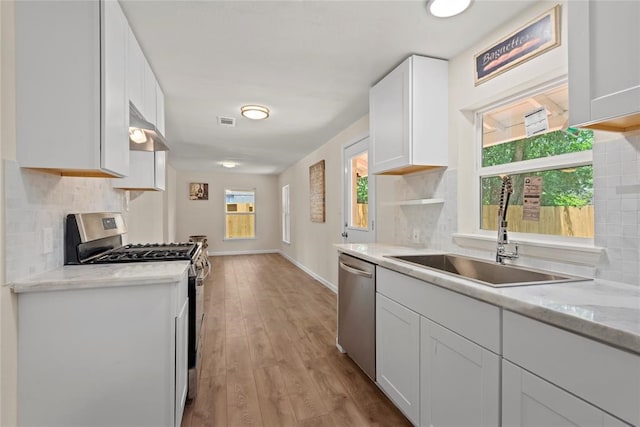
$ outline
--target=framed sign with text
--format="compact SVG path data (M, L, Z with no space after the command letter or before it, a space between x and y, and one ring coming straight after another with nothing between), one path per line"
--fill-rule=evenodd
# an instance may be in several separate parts
M475 70L474 75L476 86L512 68L560 45L560 20L561 6L558 5L483 51L474 56Z

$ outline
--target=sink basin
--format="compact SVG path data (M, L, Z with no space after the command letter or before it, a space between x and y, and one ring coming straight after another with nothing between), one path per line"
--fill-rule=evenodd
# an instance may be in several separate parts
M586 278L527 268L501 264L454 254L434 254L428 255L388 256L388 258L431 269L461 277L494 287L503 287L556 283L591 280Z

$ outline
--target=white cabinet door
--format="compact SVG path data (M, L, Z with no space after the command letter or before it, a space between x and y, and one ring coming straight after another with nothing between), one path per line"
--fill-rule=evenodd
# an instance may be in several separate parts
M590 1L568 2L569 82L569 104L570 124L575 125L594 124L593 128L627 130L640 127L640 25L640 2L636 1Z
M402 412L417 426L419 420L419 388L420 316L416 313L393 301L379 294L376 294L376 375L378 384Z
M499 426L500 414L500 357L457 334L423 317L421 321L420 380L421 412L421 426Z
M371 159L370 172L375 173L401 174L436 166L446 166L448 161L448 61L414 55L408 58L388 74L370 90L370 121Z
M101 3L103 10L102 41L102 98L103 112L102 123L101 165L103 169L118 174L129 170L129 140L128 136L129 116L129 110L127 86L127 50L129 31L128 23L117 1L105 1Z
M128 174L128 115L126 85L126 66L128 25L117 1L31 2L16 2L15 11L16 78L16 155L19 166L49 170L61 175L82 176L124 176Z
M129 176L112 180L113 186L115 188L134 190L164 190L166 187L166 152L162 151L155 152L147 151L134 151L130 151L131 170Z
M155 154L155 189L160 190L166 190L166 159L167 151L156 151Z
M176 356L175 363L175 376L176 380L175 387L175 426L180 427L187 395L188 361L188 299L186 299L179 313L175 320L175 352Z
M157 128L163 136L166 136L165 129L165 110L164 95L160 86L158 82L156 82L156 126Z
M144 56L140 46L132 30L129 28L128 43L128 85L129 99L139 111L143 108L144 74Z
M411 61L405 61L386 76L370 90L370 137L372 142L371 147L371 169L373 173L393 169L409 164L411 160L410 143Z
M156 90L156 79L151 67L146 58L143 60L144 66L144 74L143 101L142 114L146 120L156 125L156 99L157 95Z
M625 424L584 401L503 359L502 368L502 423L504 427L529 426L533 427L544 426L572 426L603 426L624 426Z

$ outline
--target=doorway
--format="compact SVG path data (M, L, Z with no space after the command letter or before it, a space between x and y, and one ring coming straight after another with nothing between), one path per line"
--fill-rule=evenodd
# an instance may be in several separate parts
M369 176L368 169L369 138L367 137L343 148L343 168L344 172L343 181L343 198L344 227L342 235L345 243L368 243L375 242L375 178Z

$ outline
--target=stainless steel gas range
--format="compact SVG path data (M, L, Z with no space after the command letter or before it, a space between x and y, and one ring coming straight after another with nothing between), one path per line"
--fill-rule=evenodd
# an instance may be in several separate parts
M189 373L187 398L192 399L196 395L200 369L200 342L201 330L204 320L204 280L210 272L211 267L205 250L201 242L125 244L127 230L122 215L116 212L98 212L94 213L80 213L67 215L65 233L65 265L98 264L171 261L190 261L188 280L189 313L188 318L188 363Z

